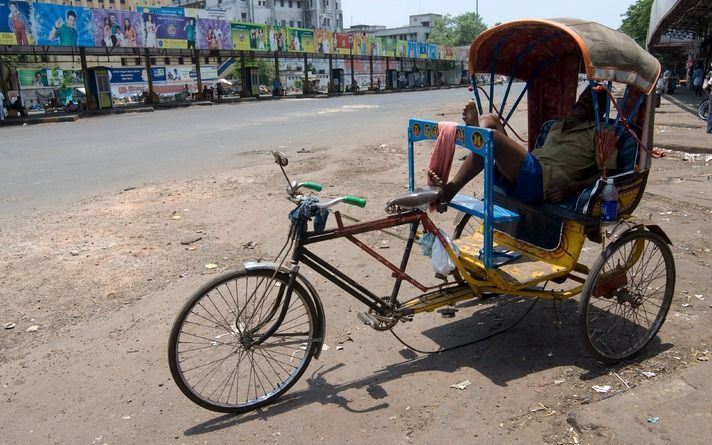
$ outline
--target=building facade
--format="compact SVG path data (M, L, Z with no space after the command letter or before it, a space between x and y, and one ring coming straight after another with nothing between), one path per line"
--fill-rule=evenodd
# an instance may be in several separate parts
M442 15L429 13L430 14L423 14L413 15L409 17L409 25L395 28L387 28L383 26L373 25L355 25L349 28L346 32L353 33L361 33L378 37L384 37L393 38L401 40L409 40L421 42L426 42L430 36L431 30L436 20L442 17Z
M331 31L341 32L343 28L343 16L341 8L341 0L173 0L172 6L196 8L213 8L226 10L226 20L316 29L325 29Z
M44 3L60 4L61 5L94 8L98 8L135 11L139 6L162 7L172 6L172 0L40 0Z

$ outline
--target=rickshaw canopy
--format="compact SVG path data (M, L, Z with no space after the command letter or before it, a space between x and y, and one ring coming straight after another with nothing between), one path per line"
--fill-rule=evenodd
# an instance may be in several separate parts
M538 76L546 64L566 56L580 56L581 62L576 73L585 73L589 80L620 82L635 87L647 95L652 92L660 72L660 63L626 34L594 22L570 18L558 18L556 19L528 19L513 21L488 29L477 37L470 47L469 60L470 73L492 72L525 80Z

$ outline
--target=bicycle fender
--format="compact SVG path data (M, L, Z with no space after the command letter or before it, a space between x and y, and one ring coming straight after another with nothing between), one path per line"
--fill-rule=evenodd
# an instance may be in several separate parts
M316 330L315 335L319 342L314 349L313 358L318 359L322 350L322 346L324 342L326 332L325 323L325 314L321 300L314 287L302 274L298 273L297 278L298 283L305 289L315 308L317 317L316 324ZM270 262L244 262L243 267L247 270L277 270L277 264ZM281 267L279 271L289 275L290 270L285 267Z
M611 241L621 237L628 232L636 230L647 230L656 233L662 237L668 245L672 245L672 241L670 239L660 226L653 221L648 219L642 219L635 217L632 217L620 222L615 226L612 234L611 235Z

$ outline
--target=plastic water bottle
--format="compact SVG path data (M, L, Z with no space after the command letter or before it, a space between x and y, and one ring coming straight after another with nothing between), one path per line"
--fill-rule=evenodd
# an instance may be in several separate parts
M601 221L601 230L605 235L609 234L612 229L615 225L617 221L618 209L618 193L612 178L606 178L606 184L601 195L602 200L601 205L600 219Z

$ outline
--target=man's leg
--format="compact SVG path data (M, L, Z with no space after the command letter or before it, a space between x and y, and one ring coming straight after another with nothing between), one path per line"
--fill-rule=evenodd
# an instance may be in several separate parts
M483 128L495 129L494 148L495 165L501 174L510 182L515 183L522 163L526 156L528 151L504 134L501 124L496 116L492 115L484 115L479 118L479 126ZM484 167L484 163L483 158L470 152L456 174L452 181L445 186L444 197L445 201L451 200L459 190L480 173Z

